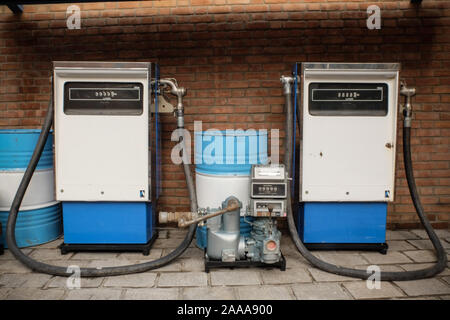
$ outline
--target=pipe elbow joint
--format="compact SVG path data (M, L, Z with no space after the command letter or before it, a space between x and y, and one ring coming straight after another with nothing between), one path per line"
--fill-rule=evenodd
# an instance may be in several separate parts
M291 94L292 91L291 90L292 83L294 82L294 78L292 77L282 75L280 78L281 83L283 84L284 94L286 95Z

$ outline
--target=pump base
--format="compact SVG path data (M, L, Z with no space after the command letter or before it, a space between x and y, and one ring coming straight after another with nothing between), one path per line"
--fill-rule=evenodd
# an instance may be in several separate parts
M230 268L255 267L278 268L282 271L286 271L286 261L283 255L281 255L281 259L277 262L272 264L268 264L260 262L248 260L239 260L232 262L225 262L217 260L211 260L205 253L205 273L209 273L210 269L215 268Z
M142 252L142 254L146 256L149 255L151 247L158 236L158 232L155 231L151 239L147 243L143 244L72 244L62 243L59 247L62 255L66 254L70 252Z
M383 254L387 254L388 247L388 243L304 243L305 247L309 250L347 250L370 251L377 251Z

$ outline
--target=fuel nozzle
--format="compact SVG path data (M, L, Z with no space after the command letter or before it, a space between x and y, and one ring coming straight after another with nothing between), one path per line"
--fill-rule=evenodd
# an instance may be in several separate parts
M412 116L412 112L411 97L415 95L416 93L416 89L414 88L408 88L406 84L407 83L403 81L401 82L400 93L401 95L405 96L405 104L403 108L404 122L404 126L407 127L411 127Z

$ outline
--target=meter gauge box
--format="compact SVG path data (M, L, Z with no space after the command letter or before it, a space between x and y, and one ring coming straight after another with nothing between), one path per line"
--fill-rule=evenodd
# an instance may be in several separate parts
M270 180L270 181L275 180L279 180L284 181L285 179L286 174L285 172L285 168L283 164L279 164L275 165L271 164L272 165L253 165L252 168L251 177L252 181L255 180L265 181Z
M254 165L252 169L250 195L253 198L275 198L280 199L286 198L287 194L286 195L287 190L286 173L284 165L280 164L278 165Z
M258 182L252 182L251 185L251 197L254 198L286 198L286 194L287 184L283 182L284 183L278 183Z
M286 217L286 200L268 199L250 199L250 215L254 217Z

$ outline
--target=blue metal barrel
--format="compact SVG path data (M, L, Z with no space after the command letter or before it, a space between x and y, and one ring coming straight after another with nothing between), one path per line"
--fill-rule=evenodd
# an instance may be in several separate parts
M235 130L195 132L195 156L196 172L214 175L242 175L247 176L250 174L251 164L267 163L267 130L259 130L249 129L247 130Z
M249 196L250 170L253 164L268 163L267 152L267 143L268 139L267 130L257 130L249 129L247 130L228 130L222 131L214 130L195 133L195 155L197 200L200 208L218 208L227 197L232 195L238 198L243 204L241 211L240 227L242 235L248 236L252 230L252 226L244 221L244 216L248 204ZM205 248L207 244L207 231L205 226L197 228L196 238L198 247ZM251 217L246 217L246 220L251 221Z
M61 213L61 205L55 200L54 185L53 154L53 136L51 133L46 142L41 158L22 202L16 225L16 239L19 247L33 246L51 241L57 238L62 234ZM2 239L6 245L5 238L6 226L10 208L16 192L36 145L41 131L34 129L0 129L0 222L2 226Z

